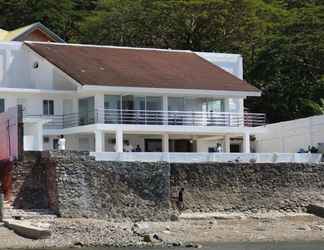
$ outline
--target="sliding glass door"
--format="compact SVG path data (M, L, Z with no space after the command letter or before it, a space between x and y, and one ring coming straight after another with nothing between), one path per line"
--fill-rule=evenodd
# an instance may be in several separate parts
M79 125L84 125L91 124L95 123L95 112L94 97L88 97L90 98L85 98L79 99Z

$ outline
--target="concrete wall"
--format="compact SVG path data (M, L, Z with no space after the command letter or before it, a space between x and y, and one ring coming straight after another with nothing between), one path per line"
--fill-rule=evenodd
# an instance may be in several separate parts
M299 119L290 121L272 124L266 126L266 133L256 133L256 140L255 144L257 152L275 152L294 153L298 152L301 148L306 149L310 146L318 147L318 143L324 143L324 115L320 116L315 116L303 119Z

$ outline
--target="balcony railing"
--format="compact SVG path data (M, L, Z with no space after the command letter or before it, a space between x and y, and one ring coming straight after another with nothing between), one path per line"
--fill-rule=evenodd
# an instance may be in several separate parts
M44 127L48 129L60 129L95 124L121 124L144 125L157 125L180 126L207 126L230 127L254 127L266 125L266 118L265 114L257 113L245 113L219 112L202 112L180 111L164 111L132 110L110 109L106 109L104 110L100 110L62 115L49 116L35 115L30 115L26 114L24 117L33 118L42 118L50 121Z

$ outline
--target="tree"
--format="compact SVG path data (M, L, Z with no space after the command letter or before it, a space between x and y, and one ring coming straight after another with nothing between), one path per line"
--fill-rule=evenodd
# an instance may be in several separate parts
M255 111L266 110L271 121L278 121L294 119L322 113L324 90L324 8L316 6L307 6L307 7L295 9L291 11L291 15L286 24L282 26L278 35L274 36L260 54L253 68L250 72L249 77L250 81L263 90L264 96L258 100L254 100L249 106Z

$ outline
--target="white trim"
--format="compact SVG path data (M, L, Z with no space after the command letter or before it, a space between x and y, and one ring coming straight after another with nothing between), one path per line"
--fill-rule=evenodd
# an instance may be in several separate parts
M209 135L213 136L218 135L223 135L226 133L233 135L241 136L246 133L255 134L257 128L249 127L231 127L201 126L180 126L170 125L172 126L164 125L132 125L110 124L94 124L90 125L76 127L63 129L44 129L44 134L48 135L71 134L88 133L92 133L97 130L101 130L109 133L114 133L119 130L121 130L127 134L155 134L160 135L164 133L173 134L178 134L189 135L193 134L198 135ZM258 133L262 132L259 126Z
M85 47L104 48L126 49L137 50L157 51L170 52L175 52L190 53L194 53L193 51L189 50L179 50L167 49L149 48L131 47L123 46L117 46L101 45L83 44L64 43L59 43L51 42L50 44L55 45L66 46ZM25 41L25 43L30 44L44 44L48 45L49 43L48 42L34 41Z
M253 91L233 91L211 90L193 89L159 88L135 87L129 87L125 86L121 87L111 86L87 85L84 85L82 88L78 89L78 93L82 94L85 93L89 94L89 92L101 92L105 93L106 92L110 94L130 94L128 93L137 94L169 95L167 96L177 95L200 96L214 96L230 98L231 97L238 97L257 96L261 96L261 92Z
M32 94L60 94L73 95L77 95L77 92L75 91L61 90L57 90L39 89L34 89L16 88L6 88L0 87L0 93L13 93Z

